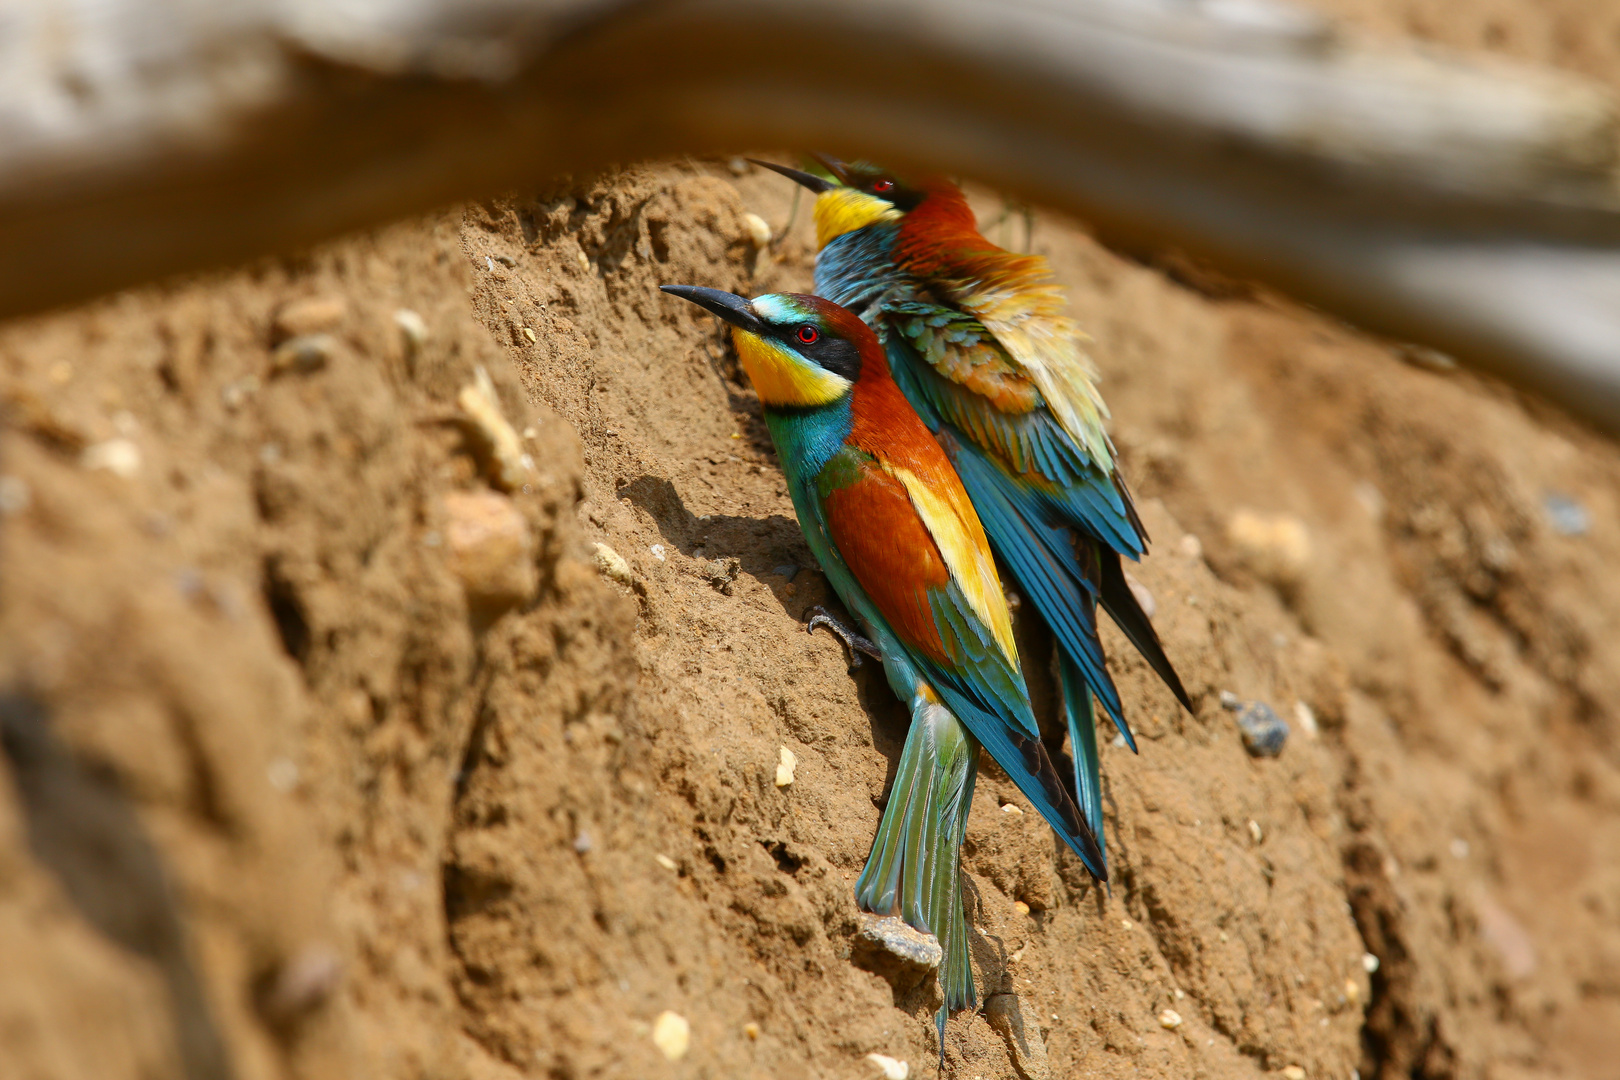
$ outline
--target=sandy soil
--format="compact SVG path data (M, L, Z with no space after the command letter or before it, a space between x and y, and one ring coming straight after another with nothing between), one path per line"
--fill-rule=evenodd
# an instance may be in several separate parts
M808 286L808 214L778 177L713 161L645 167L448 213L223 275L166 284L0 328L0 590L0 744L0 1054L7 1077L876 1077L875 1051L932 1074L934 988L872 972L850 896L903 735L904 716L871 666L851 677L836 641L802 632L806 609L829 598L796 527L754 400L714 322L654 287L680 281L754 293ZM1106 641L1143 749L1104 752L1115 888L1100 892L993 766L981 780L965 856L983 1012L951 1020L945 1074L965 1078L1262 1076L1300 1067L1309 1078L1607 1078L1620 1052L1620 452L1547 408L1262 293L1109 253L1074 222L1038 215L1032 246L1052 258L1096 344L1117 438L1156 547L1135 573L1199 710L1184 714L1111 627ZM1588 66L1610 55L1561 35L1576 9L1524 10L1461 13L1407 4L1341 11L1366 26ZM514 483L502 478L457 402L483 367L529 458ZM521 540L500 587L473 587L461 544L472 504L505 516ZM1270 703L1295 729L1280 758L1248 756L1220 692ZM669 1062L651 1035L666 1009L690 1022L690 1051ZM980 195L991 235L1022 245L1022 221ZM780 234L764 251L749 242L748 212ZM798 758L792 785L773 783L782 748Z

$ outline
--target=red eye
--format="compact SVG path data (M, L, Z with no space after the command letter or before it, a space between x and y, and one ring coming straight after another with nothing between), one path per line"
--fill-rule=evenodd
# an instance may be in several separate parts
M881 179L876 181L872 185L872 191L875 193L885 193L891 191L895 186L895 181L888 179Z
M805 325L800 327L797 333L797 337L800 342L807 345L815 343L819 338L819 331L814 327L809 325Z

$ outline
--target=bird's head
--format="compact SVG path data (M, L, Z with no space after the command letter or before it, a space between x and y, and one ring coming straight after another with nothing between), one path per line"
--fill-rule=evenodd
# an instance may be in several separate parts
M898 221L928 198L930 193L926 187L910 184L891 171L867 162L846 163L822 154L813 155L836 180L756 159L754 163L785 176L818 194L815 210L818 248L824 247L836 237L881 221Z
M774 408L801 408L828 405L848 395L867 363L884 364L882 351L873 332L853 313L820 297L798 294L767 294L751 301L728 292L695 286L664 285L661 290L697 304L731 324L739 358L764 406Z

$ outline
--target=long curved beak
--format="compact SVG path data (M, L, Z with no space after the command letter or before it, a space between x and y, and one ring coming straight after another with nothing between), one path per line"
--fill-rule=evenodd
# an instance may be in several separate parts
M802 186L818 194L832 189L839 185L813 174L770 162L750 158L745 160L791 179Z
M704 308L725 321L745 331L758 335L766 333L766 326L756 314L749 301L742 297L724 291L703 287L679 285L662 285L660 290L687 300Z

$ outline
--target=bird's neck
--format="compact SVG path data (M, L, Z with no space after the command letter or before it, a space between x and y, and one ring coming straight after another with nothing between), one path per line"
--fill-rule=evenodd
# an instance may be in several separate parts
M790 485L797 489L806 479L813 479L827 463L844 445L852 426L852 395L848 394L827 405L804 407L765 406L763 414Z
M868 307L893 289L907 276L893 261L891 253L899 227L897 222L883 222L844 234L831 241L818 255L815 272L815 290L818 295L864 316Z
M894 260L916 275L926 277L948 271L952 262L964 256L1004 253L979 232L976 219L962 192L952 184L941 184L930 188L928 197L908 214L900 225L893 249Z

